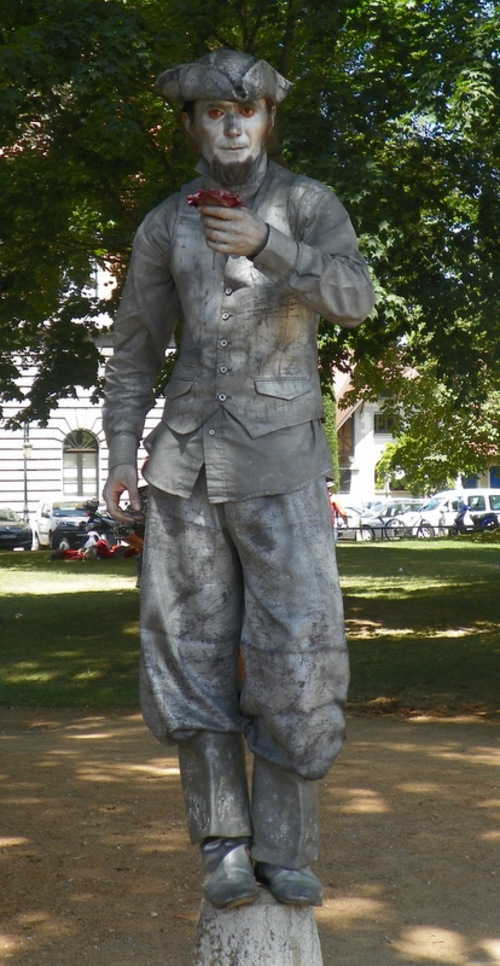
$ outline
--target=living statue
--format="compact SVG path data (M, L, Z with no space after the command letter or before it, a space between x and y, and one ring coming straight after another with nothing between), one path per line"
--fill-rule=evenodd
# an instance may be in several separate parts
M319 316L345 327L356 327L374 305L371 282L346 211L331 189L267 160L266 148L277 106L291 85L267 63L244 53L217 49L197 62L166 70L157 81L163 97L182 106L184 124L201 155L198 177L153 210L139 227L114 332L115 351L107 366L104 413L111 467L104 494L112 516L124 519L118 500L127 490L132 508L138 510L136 454L146 414L153 403L152 388L178 322L180 353L168 384L162 421L144 442L150 454L145 473L149 488L141 598L141 703L146 724L161 742L177 745L191 841L200 844L206 898L217 907L230 908L255 901L262 882L279 902L297 905L321 904L322 885L309 867L318 855L317 780L325 775L342 745L348 672L342 609L325 480L333 470L323 430L316 338ZM243 736L254 757L251 796L247 787Z

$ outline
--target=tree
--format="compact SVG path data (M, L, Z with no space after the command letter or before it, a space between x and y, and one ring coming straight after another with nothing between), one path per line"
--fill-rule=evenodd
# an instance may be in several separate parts
M3 153L0 181L5 202L3 212L4 238L1 253L1 334L0 373L6 398L19 398L15 379L20 365L35 365L38 370L25 416L45 420L59 396L73 394L75 382L88 387L97 385L98 354L93 339L96 318L102 309L89 285L96 263L109 264L119 277L138 213L158 199L159 183L165 178L164 145L155 142L169 134L159 130L159 110L152 119L147 78L153 67L140 12L115 2L105 3L95 0L36 0L32 3L4 2L0 67L0 94Z
M336 402L332 386L329 387L323 391L323 398L324 420L323 425L325 434L332 457L333 477L332 476L334 490L338 491L340 487L340 478L336 421L337 409Z
M417 371L398 373L398 367L387 373L387 384L393 388L383 411L394 419L395 441L386 447L376 467L377 486L381 487L388 476L393 487L409 489L417 496L452 486L459 476L466 478L481 475L500 453L500 393L489 376L488 370L483 371L487 392L484 401L472 401L465 411L457 407L454 393L438 378L436 362L430 360Z
M500 219L498 138L500 5L484 0L318 0L7 0L3 0L0 34L0 122L4 149L0 173L4 235L0 256L0 374L5 398L21 398L16 384L20 364L35 363L39 370L25 417L46 419L58 396L74 393L74 383L96 386L98 357L92 338L100 304L85 287L96 263L110 265L121 284L134 229L145 212L191 176L193 162L174 110L162 104L153 89L154 76L167 65L186 61L215 46L232 46L264 56L296 84L280 111L281 159L292 167L332 185L347 205L376 279L378 306L370 323L353 332L324 326L321 343L322 374L326 378L333 365L354 369L354 391L375 394L385 388L383 362L397 345L399 372L432 361L457 413L465 413L499 382L498 336L500 264L497 227ZM482 375L487 365L491 377L487 388Z

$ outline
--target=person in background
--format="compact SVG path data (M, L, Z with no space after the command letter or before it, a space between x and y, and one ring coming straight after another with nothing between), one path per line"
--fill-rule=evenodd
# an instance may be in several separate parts
M331 523L334 541L337 542L338 538L338 529L339 519L343 521L344 525L347 525L348 521L348 517L338 497L332 490L333 483L328 483L327 486L331 512Z

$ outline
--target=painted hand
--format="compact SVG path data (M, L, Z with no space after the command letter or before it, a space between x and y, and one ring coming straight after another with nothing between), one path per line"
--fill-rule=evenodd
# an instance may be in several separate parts
M213 251L228 255L253 257L265 246L268 237L269 227L261 218L253 213L247 208L237 208L215 207L202 205L199 208L207 245Z

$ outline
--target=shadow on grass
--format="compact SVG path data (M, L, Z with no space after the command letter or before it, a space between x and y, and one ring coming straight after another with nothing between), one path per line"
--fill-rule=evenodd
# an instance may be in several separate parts
M357 710L418 712L431 709L445 713L473 710L495 715L499 710L500 634L498 600L500 588L500 547L437 541L405 543L355 544L340 547L338 554L352 667L350 705ZM2 665L0 672L0 704L15 706L123 708L137 708L138 617L139 595L135 588L135 560L77 562L53 561L44 554L9 555L0 559L0 571L9 591L1 603Z
M435 542L431 544L419 542L411 545L391 545L353 548L354 552L339 554L352 672L350 706L358 710L415 712L432 709L437 712L473 711L497 715L499 708L498 681L500 677L500 630L498 600L500 588L499 548Z
M2 664L0 668L0 704L15 707L54 707L137 708L138 644L138 622L139 596L137 591L109 590L103 587L102 591L80 591L70 594L31 594L12 595L2 602Z
M456 585L452 588L416 590L389 603L385 597L367 599L345 595L346 626L351 662L350 707L359 710L376 710L380 712L432 710L443 713L465 711L498 714L500 705L498 682L500 675L500 638L498 621L493 618L494 607L491 593L479 594L465 604L463 589Z

